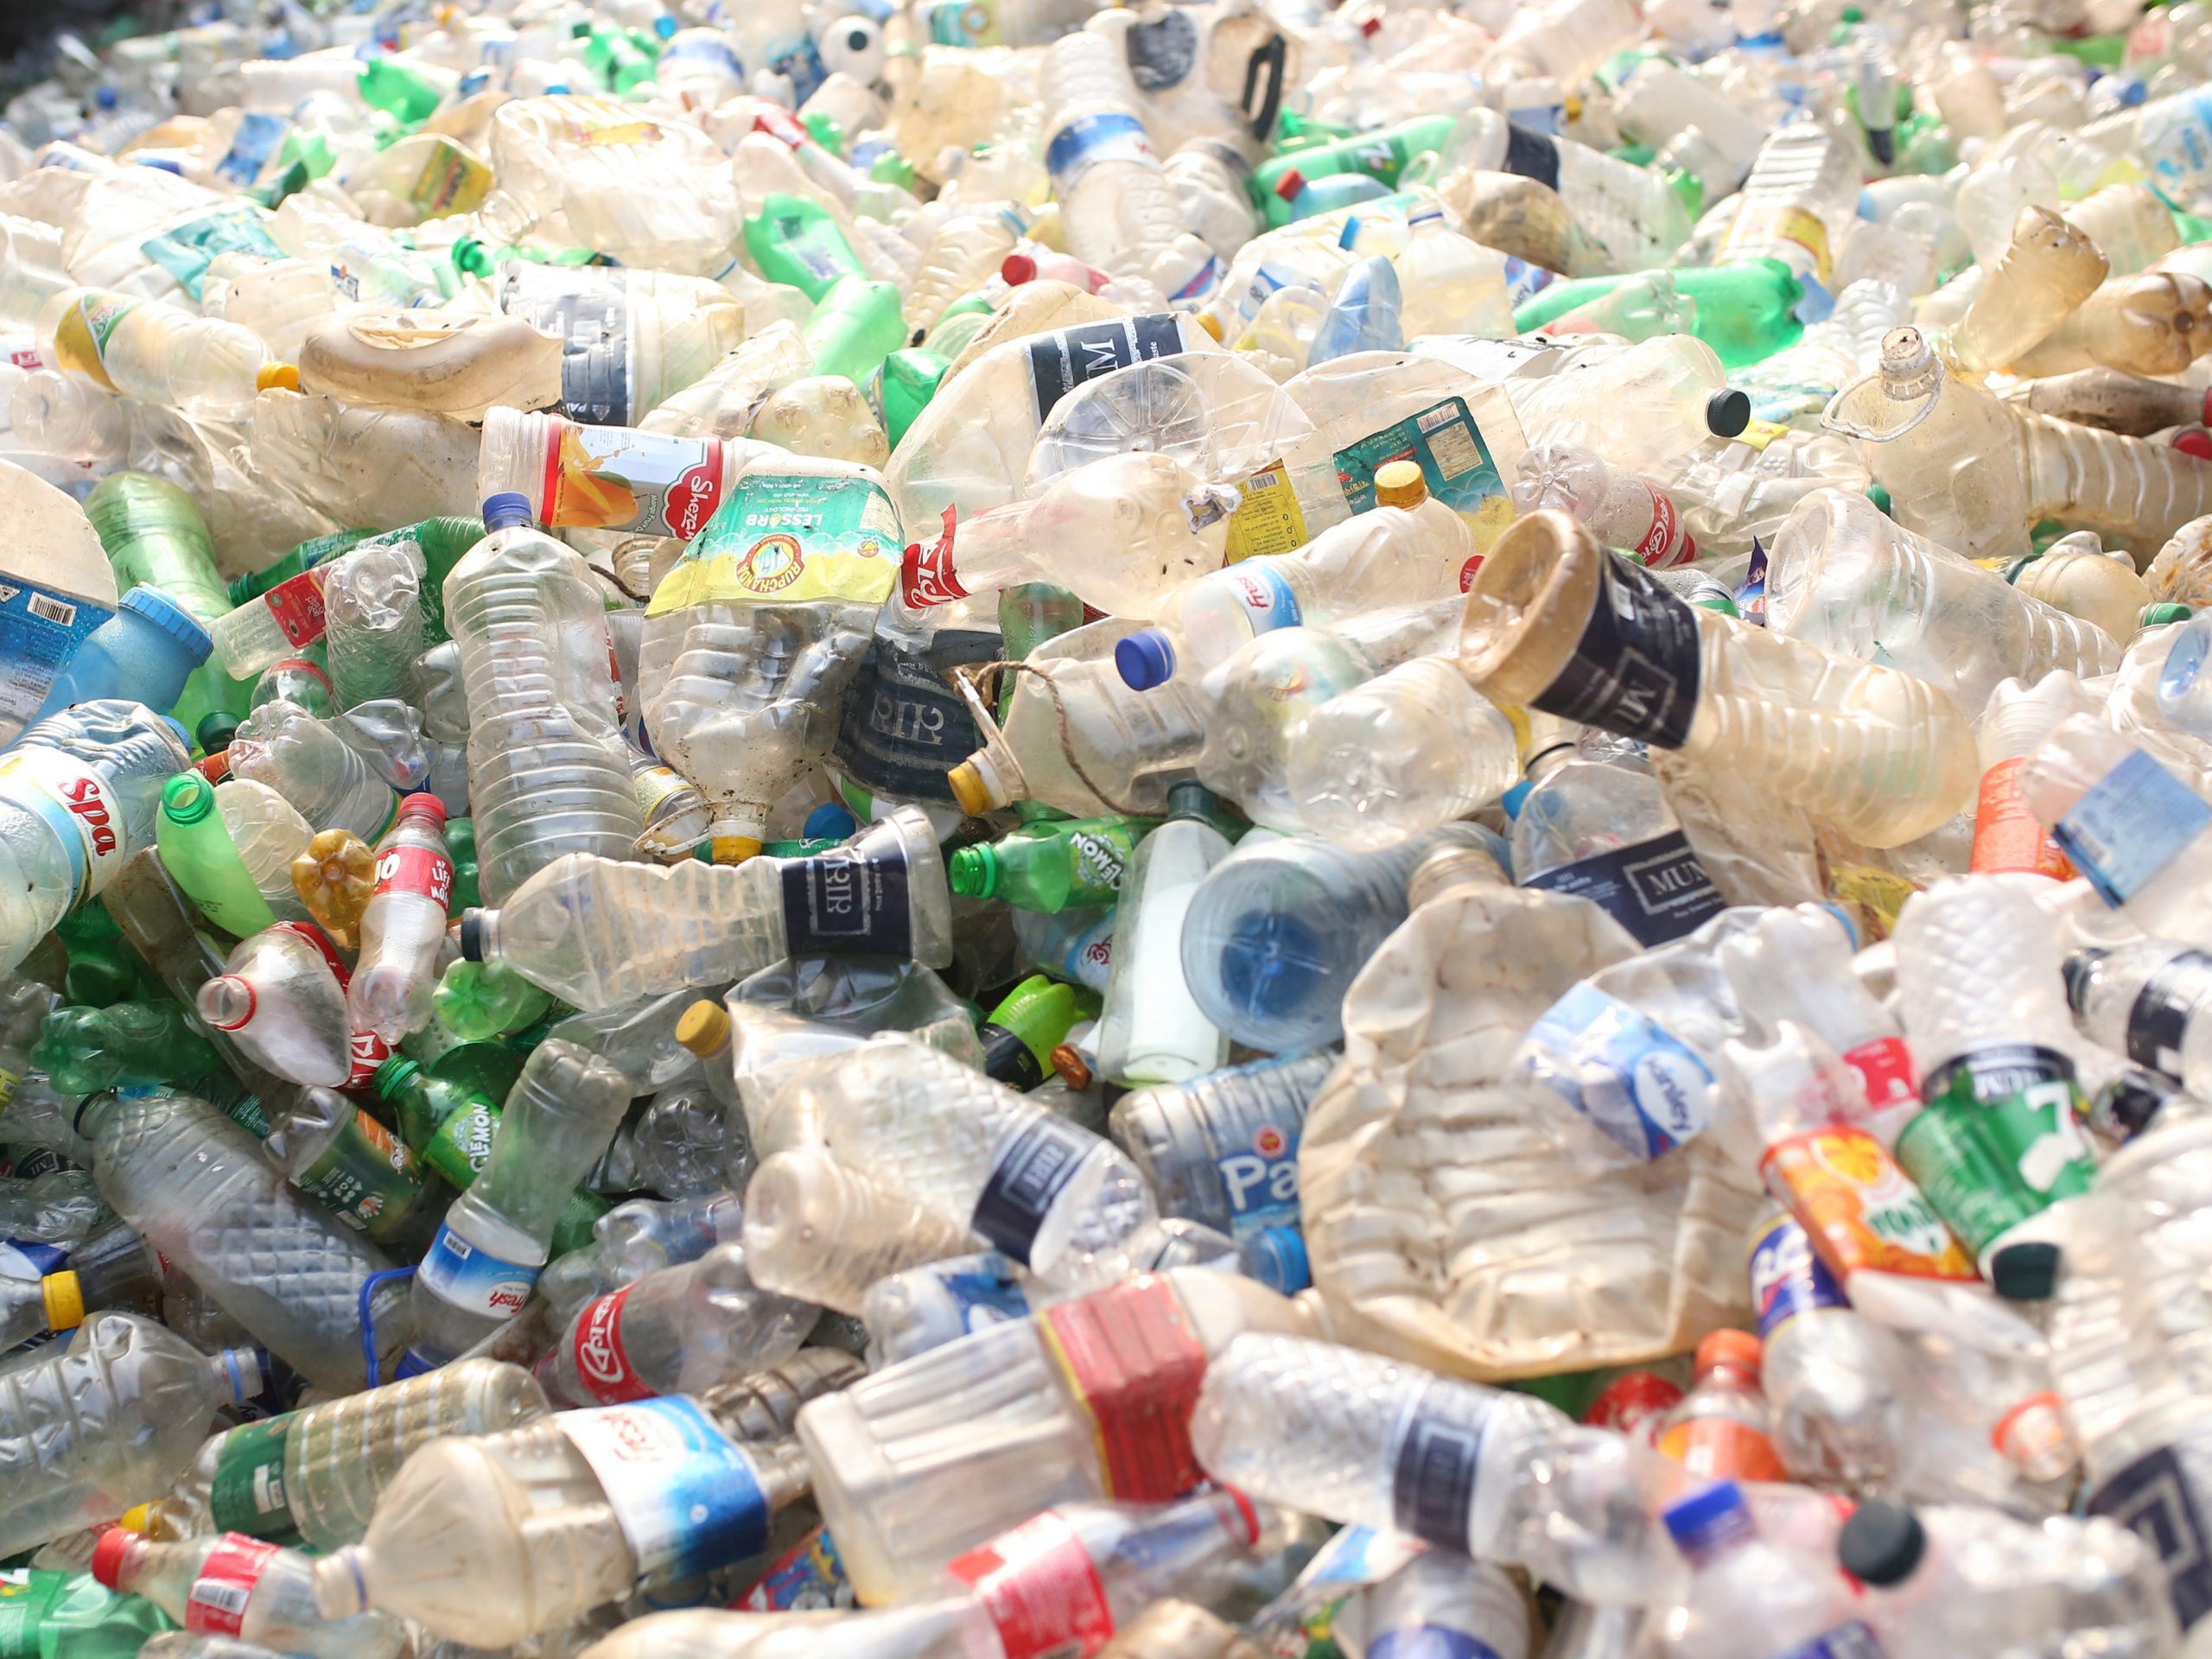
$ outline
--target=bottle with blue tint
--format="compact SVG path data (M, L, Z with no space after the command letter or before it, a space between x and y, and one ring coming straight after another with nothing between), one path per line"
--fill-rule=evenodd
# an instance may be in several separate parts
M1354 265L1336 289L1314 338L1307 361L1310 366L1361 351L1402 351L1406 343L1402 321L1403 294L1397 272L1390 258L1378 255Z
M1185 926L1189 906L1210 872L1230 856L1230 842L1208 819L1217 801L1201 784L1182 782L1169 789L1167 820L1139 843L1121 887L1104 1004L1096 1035L1097 1071L1110 1081L1135 1085L1175 1082L1214 1070L1226 1061L1228 1039L1205 1011L1185 978Z
M212 651L211 636L184 607L156 588L140 584L124 595L116 614L92 632L68 661L32 720L33 723L77 702L124 696L164 713L176 704L191 674L206 662Z

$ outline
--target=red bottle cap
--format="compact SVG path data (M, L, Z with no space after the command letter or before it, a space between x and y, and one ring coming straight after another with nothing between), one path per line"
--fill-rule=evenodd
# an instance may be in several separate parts
M1667 1413L1682 1398L1683 1390L1670 1380L1646 1370L1630 1370L1616 1377L1595 1397L1583 1421L1589 1425L1625 1430Z
M1758 1336L1736 1329L1722 1329L1709 1333L1699 1344L1694 1355L1694 1369L1700 1375L1723 1366L1744 1370L1757 1378L1763 1362L1763 1344Z
M2183 453L2201 460L2212 461L2212 434L2202 428L2190 428L2175 435L2172 447Z
M433 792L419 791L404 796L399 803L398 815L403 817L410 815L431 817L442 829L448 819L447 810L441 798Z
M123 1564L138 1539L137 1535L120 1526L111 1526L103 1531L96 1542L90 1563L90 1573L98 1582L111 1589L116 1588Z
M1022 285L1035 280L1038 268L1035 260L1031 255L1017 251L1007 255L1001 264L1000 276L1010 285Z
M1279 179L1274 192L1286 202L1293 200L1305 187L1306 180L1302 173L1294 167L1287 170Z

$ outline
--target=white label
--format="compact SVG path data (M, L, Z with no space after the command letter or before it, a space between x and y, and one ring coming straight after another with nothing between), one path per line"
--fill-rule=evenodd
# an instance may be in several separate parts
M37 813L52 827L69 861L76 903L102 892L129 855L122 808L100 776L83 762L58 749L39 747L19 749L0 760L0 786Z

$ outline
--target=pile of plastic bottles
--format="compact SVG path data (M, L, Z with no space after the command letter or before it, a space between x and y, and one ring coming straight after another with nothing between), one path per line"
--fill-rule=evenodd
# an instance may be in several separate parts
M2212 12L2202 0L212 0L173 30L60 41L0 129L0 1659L2200 1659L2212 1651Z

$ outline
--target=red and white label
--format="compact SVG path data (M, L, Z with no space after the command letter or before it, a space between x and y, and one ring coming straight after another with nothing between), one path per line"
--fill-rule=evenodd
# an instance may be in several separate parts
M1459 579L1459 591L1464 594L1471 590L1484 561L1484 555L1478 553L1468 559L1461 568Z
M671 536L687 542L697 535L715 512L722 492L719 454L687 469L671 484L666 495L664 518Z
M622 1404L652 1396L654 1390L644 1385L627 1360L621 1340L622 1310L633 1286L593 1300L579 1315L571 1350L579 1382L587 1392L602 1405Z
M341 989L348 988L350 982L350 971L330 941L319 927L309 922L287 921L273 925L299 937L314 946L321 956L337 980Z
M387 848L378 855L374 896L398 893L420 895L435 900L442 910L449 910L454 876L452 861L448 854L436 849L405 844Z
M1685 563L1694 557L1695 543L1682 534L1678 512L1668 495L1646 482L1644 486L1653 504L1650 522L1634 551L1641 563L1652 569L1668 568Z
M949 506L943 512L941 537L926 547L918 543L906 547L901 563L901 594L908 608L921 609L947 604L968 596L968 591L957 578L952 563L957 509Z
M348 1090L366 1088L371 1084L378 1068L391 1057L393 1052L390 1044L373 1032L354 1031L349 1034L348 1054L352 1069L345 1087ZM361 1121L365 1125L374 1121L363 1115Z
M1979 789L1969 868L1976 874L2031 873L2064 882L2075 874L2070 861L2024 803L2018 779L2026 757L2015 757L1995 763L1984 775Z
M1208 1360L1168 1281L1149 1274L1047 1308L1041 1318L1047 1342L1090 1421L1110 1496L1128 1501L1163 1502L1193 1489L1204 1477L1189 1440L1189 1421Z
M311 570L289 578L264 594L263 601L290 645L302 647L322 637L326 628L326 614L321 572Z
M1901 1037L1888 1037L1859 1046L1840 1057L1859 1077L1870 1109L1878 1112L1919 1101L1909 1047Z
M947 1571L969 1586L977 1603L994 1624L1007 1659L1090 1659L1112 1637L1115 1626L1111 1610L1096 1567L1071 1524L1055 1511L1048 1511L952 1560Z
M53 803L53 809L41 813L53 823L58 836L67 836L62 821L74 832L74 845L63 844L70 856L79 900L102 892L128 855L123 810L99 774L60 749L36 747L18 748L0 761L0 779L26 784Z
M241 1632L245 1608L255 1584L279 1549L277 1545L233 1533L226 1533L210 1552L187 1593L184 1627L188 1631L237 1636Z

